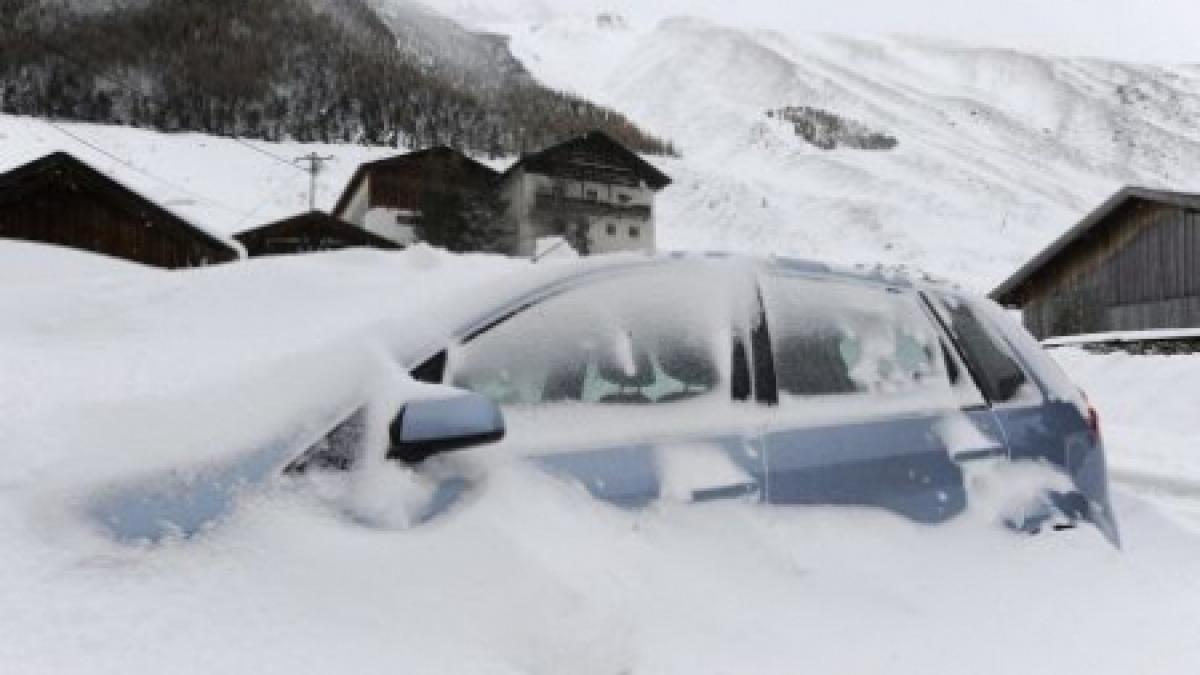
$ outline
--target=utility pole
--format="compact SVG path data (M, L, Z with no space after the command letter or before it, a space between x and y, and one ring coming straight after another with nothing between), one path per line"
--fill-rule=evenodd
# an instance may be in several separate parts
M304 170L310 174L309 205L309 210L315 210L315 198L317 175L321 171L323 162L332 160L334 156L320 156L313 152L298 158L294 161L301 162L309 162L309 167Z

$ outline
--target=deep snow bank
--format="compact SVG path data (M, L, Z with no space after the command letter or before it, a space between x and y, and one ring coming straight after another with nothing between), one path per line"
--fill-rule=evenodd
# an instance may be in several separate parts
M1 488L47 491L51 486L92 485L147 472L220 463L279 439L280 434L315 431L367 396L380 379L395 376L386 366L397 339L438 329L436 317L453 320L453 298L529 264L485 256L455 258L421 246L398 254L359 250L327 254L273 258L180 272L149 270L95 256L48 247L1 242L0 259L18 258L40 278L43 270L55 269L54 279L8 280L0 290L0 436Z
M116 280L131 279L158 274L160 270L127 261L69 248L5 239L0 247L0 283L7 291L21 285L43 285L85 279L107 278Z
M1174 356L1137 356L1121 353L1098 355L1074 348L1058 348L1051 352L1086 392L1099 412L1113 481L1130 487L1168 507L1169 512L1182 516L1188 525L1200 530L1200 425L1196 413L1200 392L1200 355Z
M1194 573L1200 543L1136 499L1118 501L1127 550L1117 553L1091 528L1030 538L1008 533L975 509L948 525L930 528L866 509L766 508L740 502L694 506L666 500L642 511L624 511L596 502L581 490L515 462L473 475L464 500L434 521L406 530L406 497L419 493L424 477L381 466L368 486L285 478L252 495L204 534L151 546L119 544L78 517L69 500L96 483L169 467L222 461L379 378L388 344L454 312L464 294L477 301L529 264L485 257L453 257L420 247L400 254L357 251L262 260L187 272L123 271L47 248L68 279L0 287L0 568L0 671L26 673L255 672L634 673L795 672L799 664L820 672L978 672L1187 673L1199 658L1200 580Z
M489 475L457 509L430 524L404 531L365 527L301 486L288 486L243 504L222 526L196 539L139 550L71 532L33 529L20 511L0 510L0 596L9 610L0 615L0 665L21 673L261 672L458 673L796 673L797 663L815 671L910 674L969 670L975 673L1189 673L1200 654L1193 631L1200 622L1200 583L1193 572L1200 546L1137 501L1121 501L1128 550L1118 554L1088 529L1031 538L1004 533L968 518L930 529L878 512L849 509L771 509L736 503L690 506L666 502L637 513L599 505L582 491L516 465Z

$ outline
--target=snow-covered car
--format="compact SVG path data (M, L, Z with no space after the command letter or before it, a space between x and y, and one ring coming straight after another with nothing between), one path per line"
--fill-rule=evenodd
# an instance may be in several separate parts
M1094 522L1115 544L1117 539L1097 418L1078 390L1025 332L990 302L936 285L844 271L802 261L679 256L648 259L626 258L581 265L499 303L409 358L413 378L475 394L408 404L391 424L391 458L412 463L452 450L480 446L479 454L527 457L556 475L578 482L599 499L636 507L664 497L698 500L733 497L775 504L875 505L929 524L952 518L968 505L965 465L996 460L1041 463L1070 478L1069 489L1050 491L1042 508L1030 507L1019 525L1034 528L1053 515L1061 527L1079 520Z
M659 257L619 256L548 266L538 264L503 288L479 289L477 297L445 311L455 318L440 331L415 330L410 344L395 347L412 380L412 396L385 412L387 458L458 479L435 500L441 510L471 481L460 478L498 461L529 461L609 502L636 508L663 498L696 501L729 498L783 504L876 506L924 523L946 522L969 507L974 468L999 464L1035 467L1058 476L1009 515L1010 524L1029 530L1093 522L1112 543L1118 542L1097 418L1081 394L1027 333L990 302L940 285L792 260L680 255ZM369 451L372 414L359 412L301 454L255 463L255 475L354 469ZM177 512L219 500L192 500Z

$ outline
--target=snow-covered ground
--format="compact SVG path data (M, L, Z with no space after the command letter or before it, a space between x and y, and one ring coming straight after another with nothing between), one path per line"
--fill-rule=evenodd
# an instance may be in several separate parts
M95 487L158 468L217 461L267 438L274 428L391 375L379 353L397 332L418 330L430 311L507 277L521 263L488 257L453 257L422 248L396 253L357 251L267 259L186 272L162 272L50 247L2 242L0 267L55 268L62 279L10 274L0 288L0 467L0 670L24 673L258 672L663 673L928 672L1022 673L1191 673L1200 655L1194 632L1200 624L1200 541L1151 504L1120 488L1117 502L1126 548L1116 552L1091 528L1027 538L995 526L986 511L973 510L950 524L931 528L868 509L770 508L741 503L689 505L668 500L636 513L598 503L581 490L521 464L497 464L451 512L411 529L366 525L334 486L284 480L246 496L234 511L201 535L152 545L120 544L98 530L80 506ZM1191 408L1133 404L1159 393L1179 369L1163 364L1140 378L1118 358L1059 352L1104 409L1122 407L1184 437ZM393 467L368 486L341 486L400 510L415 478ZM1120 415L1106 418L1118 468L1134 464L1137 446L1123 444Z
M1174 356L1137 356L1121 353L1096 355L1072 348L1059 348L1051 352L1084 389L1100 414L1110 465L1110 475L1114 481L1155 500L1193 529L1200 531L1200 422L1195 413L1200 396L1200 355Z
M0 240L0 269L33 269L29 279L4 278L0 294L0 436L6 439L3 453L9 459L0 486L32 478L99 483L132 467L140 471L171 466L182 458L214 462L243 448L259 446L297 421L344 412L335 407L364 399L375 380L389 376L379 365L392 352L388 336L434 331L456 317L439 303L465 288L476 294L487 281L528 263L490 256L458 257L450 273L442 265L443 254L420 246L396 256L370 250L353 250L334 255L286 257L172 273L57 247ZM119 458L128 458L129 465L114 466ZM55 269L53 279L41 274Z

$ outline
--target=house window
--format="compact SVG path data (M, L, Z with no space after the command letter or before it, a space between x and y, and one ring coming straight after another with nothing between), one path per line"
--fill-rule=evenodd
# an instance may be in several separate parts
M611 224L611 223L606 226L606 231L608 236L616 236L617 232L617 228L615 224Z
M633 225L635 226L629 226L628 231L629 237L635 239L640 237L640 226Z
M621 193L618 195L618 199L621 204L629 204L633 198L629 194Z
M585 194L586 195L586 199L590 201L594 201L598 200L598 192L595 190L587 190Z

